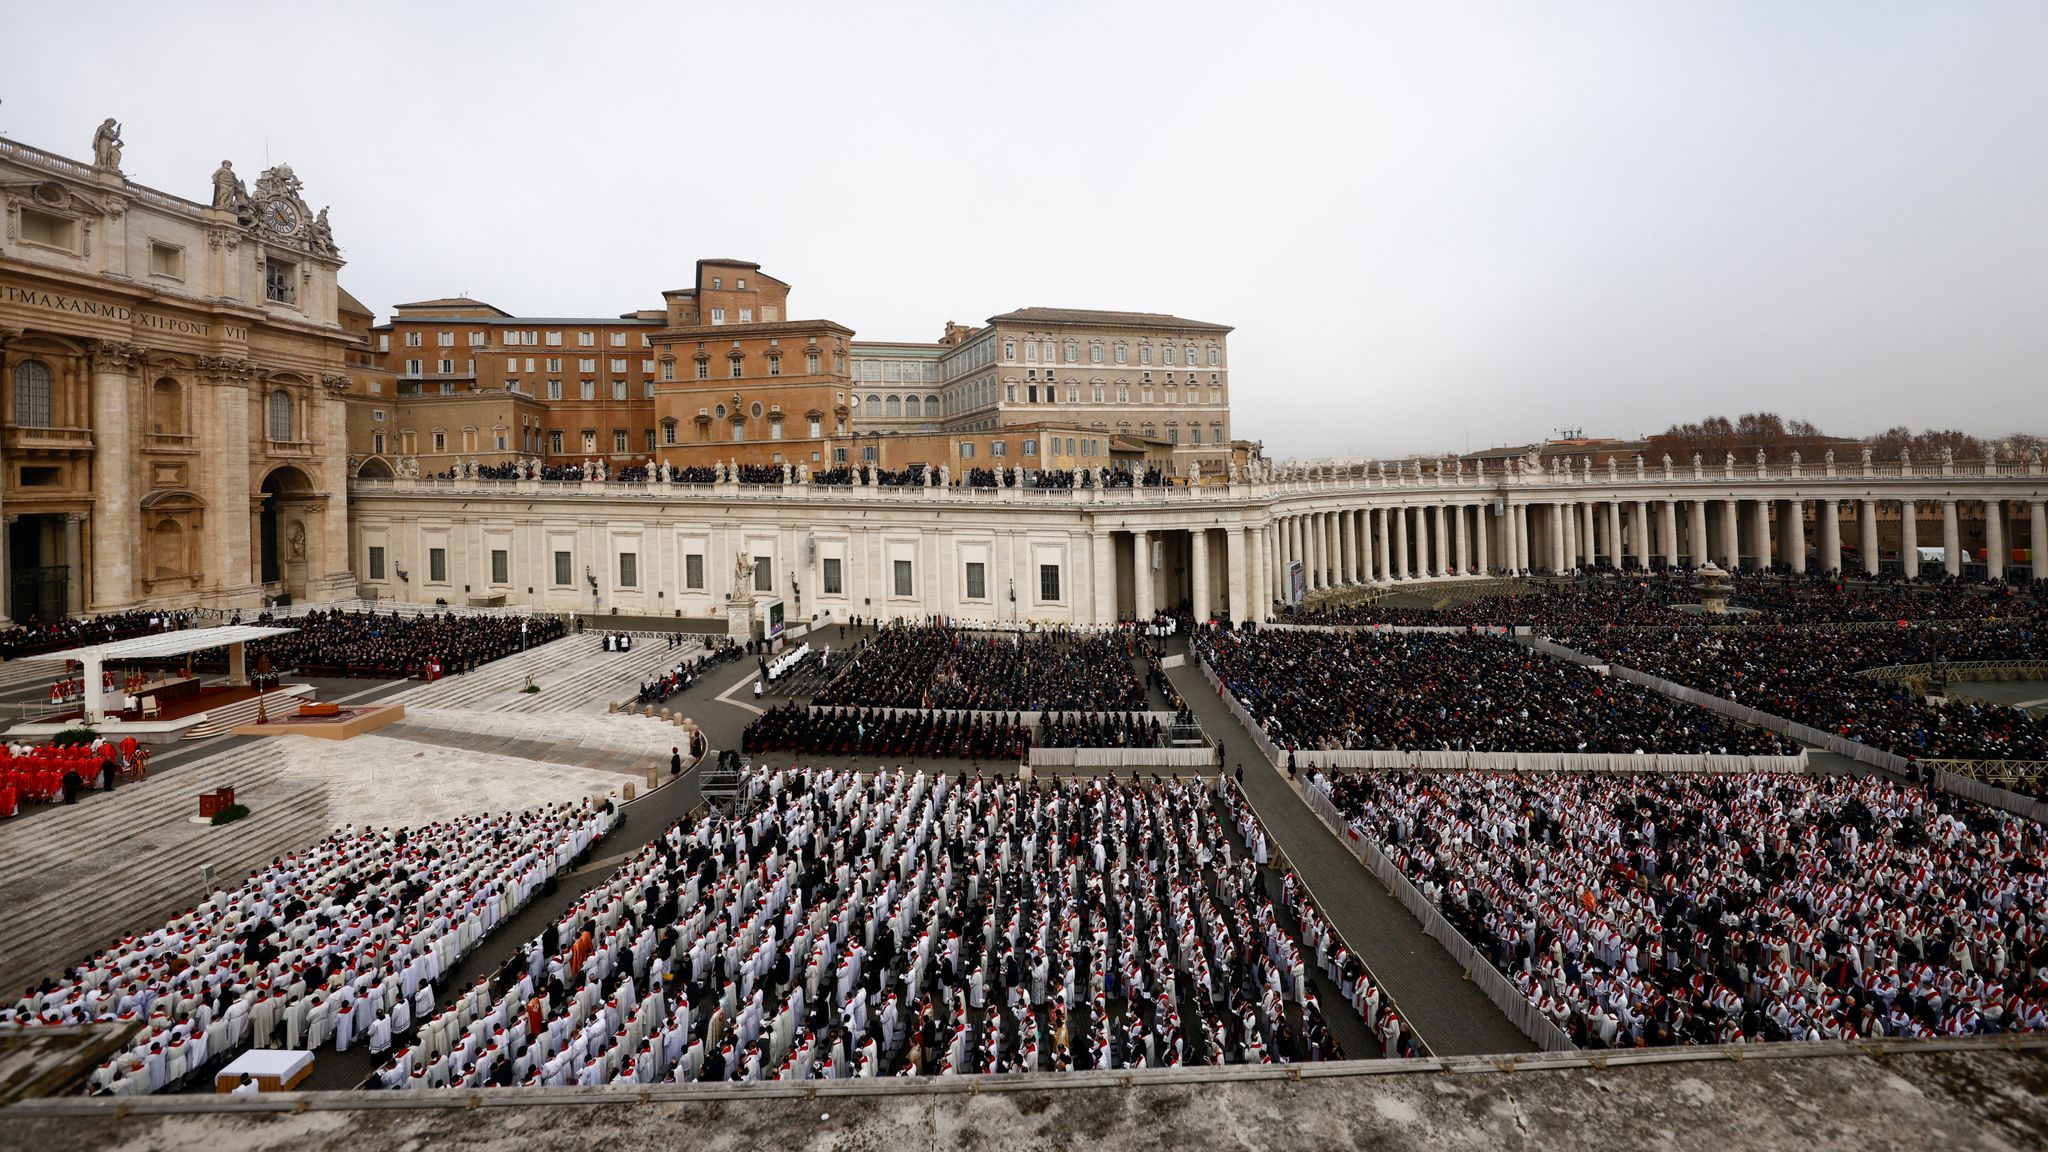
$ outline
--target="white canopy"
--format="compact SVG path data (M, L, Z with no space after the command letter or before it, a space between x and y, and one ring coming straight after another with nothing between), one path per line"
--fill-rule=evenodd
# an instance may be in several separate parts
M35 655L21 657L21 661L95 661L102 665L130 660L170 657L284 634L297 630L289 627L245 625L227 625L219 627L170 631Z

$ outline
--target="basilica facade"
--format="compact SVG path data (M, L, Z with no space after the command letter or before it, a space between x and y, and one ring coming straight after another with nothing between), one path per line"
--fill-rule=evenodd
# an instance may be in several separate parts
M13 621L157 606L246 607L280 594L321 600L350 589L346 493L345 352L354 339L337 323L339 253L323 209L314 211L288 164L261 172L251 186L224 160L201 201L131 182L123 172L121 126L109 118L94 135L89 162L0 138L0 390L0 517L1 613Z

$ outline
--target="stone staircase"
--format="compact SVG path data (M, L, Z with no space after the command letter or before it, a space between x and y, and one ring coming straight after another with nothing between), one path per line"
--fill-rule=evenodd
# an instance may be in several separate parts
M477 670L407 690L392 699L408 708L456 709L467 708L493 712L552 713L604 710L610 702L633 695L641 681L699 652L695 645L672 649L660 641L642 638L630 653L602 652L600 634L593 633L554 640L520 655L503 658ZM542 690L536 694L522 692L529 673Z
M116 938L160 925L197 901L202 891L201 866L214 866L216 886L232 886L273 857L304 848L332 831L327 784L292 778L281 755L266 743L231 751L160 778L39 815L10 829L0 859L0 988L17 988L78 961ZM231 785L252 815L224 827L193 823L199 791Z
M234 727L255 722L261 707L273 716L291 710L314 697L314 690L308 685L286 685L278 691L266 693L261 699L252 698L208 710L203 721L186 732L183 739L192 740L205 739L231 731Z

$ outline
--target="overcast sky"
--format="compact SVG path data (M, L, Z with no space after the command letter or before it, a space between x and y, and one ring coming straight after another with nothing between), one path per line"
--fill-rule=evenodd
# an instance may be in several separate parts
M697 257L745 257L793 286L793 314L840 320L865 338L933 340L943 328L1028 304L1161 311L1230 324L1235 431L1280 456L1454 450L1539 438L1564 427L1627 437L1710 414L1770 408L1851 435L1897 424L2048 433L2048 3L1332 3L767 4L7 5L0 134L82 158L103 115L123 120L130 179L201 200L222 157L252 180L265 163L291 162L314 209L329 204L346 286L381 315L400 301L466 293L522 315L617 315L689 283Z

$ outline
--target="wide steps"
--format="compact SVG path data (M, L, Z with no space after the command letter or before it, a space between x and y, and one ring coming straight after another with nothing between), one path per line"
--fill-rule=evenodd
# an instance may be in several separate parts
M175 825L198 812L197 793L226 785L244 793L274 782L284 774L284 766L271 749L260 747L239 750L153 776L147 781L120 787L111 796L89 792L77 806L60 806L9 829L0 858L0 894L15 883L137 833Z
M17 878L6 886L15 891L0 902L0 985L21 982L76 960L115 938L158 925L197 902L202 889L200 866L213 865L216 886L230 887L274 856L302 849L331 832L326 783L291 780L280 767L238 777L238 799L253 799L251 816L226 827L194 824L179 812L157 816L152 824L123 824L115 819L97 821L98 847L80 850L67 861Z

